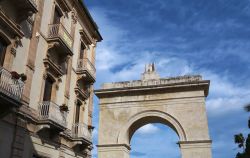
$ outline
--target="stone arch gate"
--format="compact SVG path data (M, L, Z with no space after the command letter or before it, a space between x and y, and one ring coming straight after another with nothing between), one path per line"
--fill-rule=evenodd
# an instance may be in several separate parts
M142 76L142 80L125 82L109 83L103 84L102 88L95 91L96 94L100 100L99 105L100 103L98 150L98 158L129 158L130 144L131 138L136 130L149 123L162 123L172 128L179 135L179 145L182 157L183 158L211 158L211 142L208 131L208 126L205 105L205 99L208 94L209 84L209 80L202 80L201 76L186 76L171 78L159 78L159 77L154 70L154 65L149 65L146 68Z

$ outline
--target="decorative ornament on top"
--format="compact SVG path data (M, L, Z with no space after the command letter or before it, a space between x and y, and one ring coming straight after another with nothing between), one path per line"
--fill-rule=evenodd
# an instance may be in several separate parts
M158 73L156 72L155 65L154 63L150 63L150 64L145 65L145 70L143 74L142 75L142 80L156 80L160 79L160 77Z

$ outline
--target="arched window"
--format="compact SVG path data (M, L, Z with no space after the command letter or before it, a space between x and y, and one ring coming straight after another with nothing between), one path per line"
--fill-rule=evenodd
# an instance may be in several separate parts
M0 37L0 66L3 66L6 52L7 44L5 41L6 40L2 40L4 39Z

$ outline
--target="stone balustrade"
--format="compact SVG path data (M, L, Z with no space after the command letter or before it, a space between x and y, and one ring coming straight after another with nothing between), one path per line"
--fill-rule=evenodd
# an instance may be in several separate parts
M59 125L66 128L67 124L66 120L67 116L67 112L65 111L61 111L59 105L50 101L45 101L41 103L40 102L39 113L39 120L42 121L51 121L56 124L60 124Z
M72 127L71 136L74 138L78 138L76 139L80 138L83 138L89 141L91 141L92 137L87 125L83 123L74 123L73 125L72 123Z
M68 32L63 25L64 24L59 23L61 24L50 24L49 27L48 35L48 39L53 39L58 38L62 40L68 47L71 51L72 50L73 44L73 39L69 33Z
M96 71L95 67L94 66L88 58L82 58L84 59L79 59L77 63L77 72L88 72L92 77L93 78L95 79Z

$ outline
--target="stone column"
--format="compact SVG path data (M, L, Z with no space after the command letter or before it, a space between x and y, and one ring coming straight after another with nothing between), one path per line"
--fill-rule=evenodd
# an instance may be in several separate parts
M204 140L202 141L187 141L179 142L179 145L181 150L182 158L212 158L211 149L211 140Z
M130 156L129 157L130 147L128 145L124 144L110 144L108 145L100 145L96 146L98 147L98 158L129 158Z

